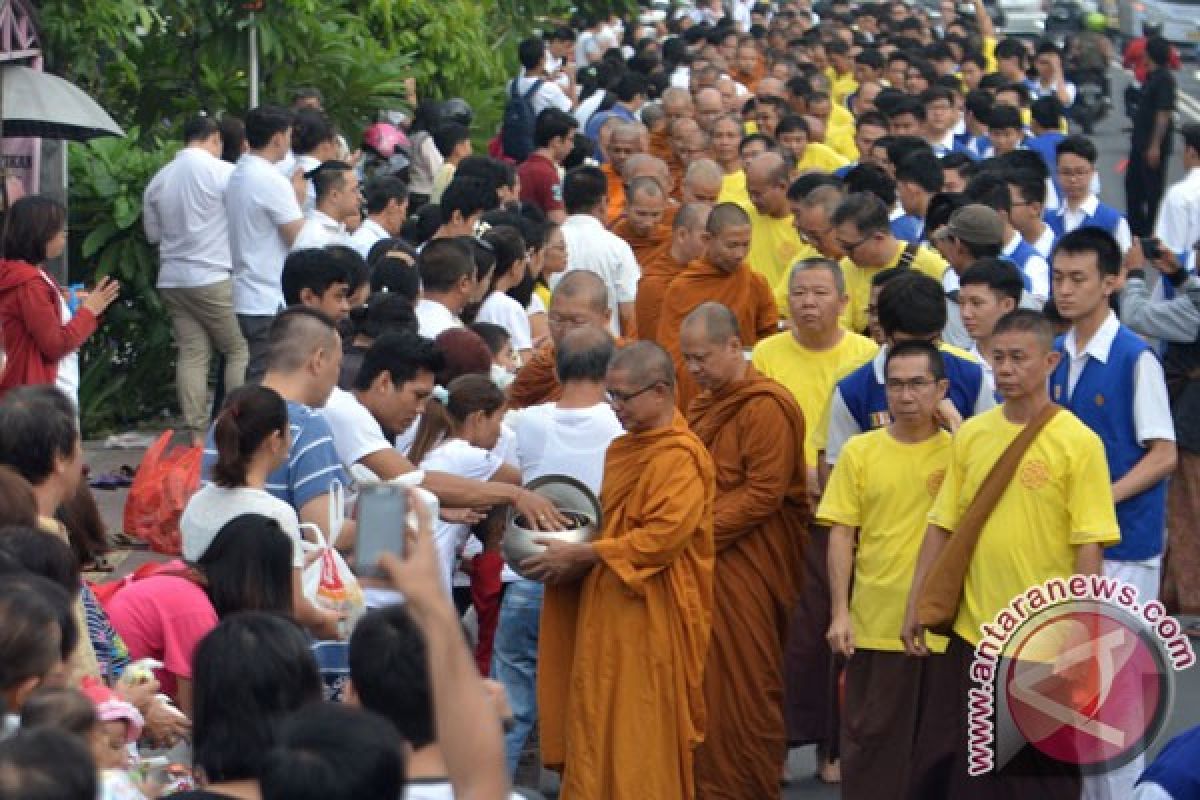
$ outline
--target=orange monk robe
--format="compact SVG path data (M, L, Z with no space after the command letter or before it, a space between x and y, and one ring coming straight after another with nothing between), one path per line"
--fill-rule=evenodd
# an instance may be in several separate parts
M677 263L670 255L674 219L679 207L673 204L668 207L654 233L650 236L638 236L630 230L626 217L622 217L612 228L612 232L626 241L631 247L641 269L635 302L636 331L639 339L655 340L663 296L670 282L685 266Z
M778 781L787 750L783 702L783 649L801 581L803 536L810 516L804 458L805 422L800 408L786 389L748 365L744 377L714 393L706 391L693 400L688 412L689 424L714 457L717 492L714 508L714 536L717 553L715 576L713 629L704 679L708 725L705 740L696 753L697 794L706 800L737 800L778 796Z
M624 213L626 201L623 179L615 170L610 162L605 162L600 168L607 178L608 216L607 222L610 227Z
M508 386L508 408L519 409L550 402L556 402L561 398L562 388L557 376L556 367L556 349L553 342L547 342L534 352L518 371L514 381ZM615 341L618 348L630 344L631 340L620 337Z
M778 332L779 312L771 290L765 278L744 263L731 273L721 270L704 258L691 262L669 285L660 312L657 342L670 353L675 363L677 379L676 398L680 408L686 409L699 390L684 367L680 345L680 328L687 315L702 303L711 301L723 304L733 312L738 321L742 342L749 349L759 340Z
M565 800L682 800L695 797L693 753L705 733L703 677L712 620L714 471L710 455L677 411L669 427L617 437L607 451L602 489L603 532L594 545L601 560L581 582L573 585L578 595L574 625L560 612L572 610L571 585L546 586L539 640L538 701L541 748L546 765L563 768L561 796Z
M647 151L650 154L670 164L673 158L673 153L670 142L670 138L667 130L668 126L664 125L657 131L653 131L649 132Z

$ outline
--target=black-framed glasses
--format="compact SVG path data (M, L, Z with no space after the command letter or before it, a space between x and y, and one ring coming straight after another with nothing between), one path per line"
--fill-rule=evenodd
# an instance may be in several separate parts
M900 393L907 391L920 392L936 384L936 380L928 378L919 377L910 380L894 379L888 379L885 384L885 390L896 393Z
M610 405L619 406L625 405L637 397L657 387L663 383L662 381L656 381L636 391L628 393L624 393L613 390L606 391L606 399Z

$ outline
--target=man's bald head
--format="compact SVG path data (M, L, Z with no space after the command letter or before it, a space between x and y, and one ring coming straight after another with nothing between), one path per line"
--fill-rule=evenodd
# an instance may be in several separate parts
M673 362L666 350L656 343L648 341L639 341L617 350L609 366L609 374L620 371L627 373L631 383L643 386L661 383L673 389L675 385L675 371Z
M712 204L716 202L720 194L723 182L723 172L718 163L710 159L704 158L691 162L687 167L684 178L682 188L683 199L685 203L703 203Z
M692 97L688 90L678 87L670 87L663 92L662 99L662 107L670 124L680 118L691 118L694 113L694 107Z
M667 200L666 192L657 178L646 176L637 177L627 185L627 202L625 214L629 228L634 236L657 239L657 232L666 208Z
M754 181L769 185L787 184L790 176L788 167L782 156L776 152L768 152L755 157L746 168L747 185Z
M778 219L786 217L789 212L786 192L789 183L790 173L788 166L780 154L772 152L767 152L754 158L746 167L746 186L747 192L757 211L761 214Z
M645 150L644 128L640 123L622 122L611 128L605 151L614 168L620 175L630 157Z
M555 355L556 373L561 384L565 385L572 382L583 383L600 383L604 381L609 363L615 351L615 344L612 336L606 329L595 326L583 326L569 331L557 342Z
M700 130L699 126L695 120L689 117L685 117L677 119L671 123L670 131L670 135L673 140L677 140L689 135L693 132Z
M702 333L709 343L723 344L734 338L740 342L741 337L737 318L728 307L720 303L710 301L697 306L685 319L682 325L682 330Z
M673 229L687 229L693 231L702 230L706 227L708 218L713 206L702 203L686 203L680 207L673 221Z
M607 288L602 278L595 273L585 270L571 270L564 274L553 291L551 299L552 306L556 299L582 300L591 310L598 312L605 312L609 309Z
M669 166L662 159L646 153L636 153L628 159L622 172L622 178L627 186L637 179L646 177L655 179L666 193L670 191L672 183Z
M708 218L706 225L707 232L714 236L718 236L727 229L733 227L747 227L751 226L751 220L747 212L739 205L729 202L724 202L714 206Z
M665 193L662 186L656 178L642 175L634 178L627 183L627 196L630 204L642 199L661 198L665 201Z
M635 142L641 139L644 129L641 124L634 122L622 121L614 117L617 122L612 128L610 135L610 140L614 142L619 140L624 141Z
M761 79L755 89L755 93L756 97L777 97L782 99L787 97L787 91L785 83L777 78L768 76Z

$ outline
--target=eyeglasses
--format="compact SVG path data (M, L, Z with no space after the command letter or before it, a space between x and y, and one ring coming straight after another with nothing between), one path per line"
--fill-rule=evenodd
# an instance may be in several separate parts
M899 379L888 379L885 384L887 391L899 394L907 390L914 392L914 393L922 391L936 384L936 381L928 378L915 378L907 381Z
M660 385L663 381L656 381L647 386L633 392L628 393L624 393L614 390L608 390L606 393L606 398L609 404L615 406L624 406L637 397L655 388Z

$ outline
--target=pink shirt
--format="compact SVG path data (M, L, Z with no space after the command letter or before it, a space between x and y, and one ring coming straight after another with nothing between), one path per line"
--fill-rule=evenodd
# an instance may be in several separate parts
M113 626L127 645L131 659L151 658L163 662L165 668L156 674L164 693L176 699L176 678L191 679L193 653L200 640L217 625L217 615L205 591L188 579L172 574L157 574L135 581L118 591L105 607ZM185 570L183 562L173 562L165 567L170 572Z

